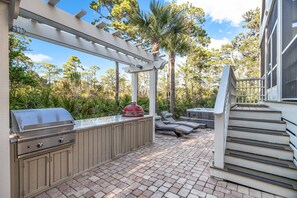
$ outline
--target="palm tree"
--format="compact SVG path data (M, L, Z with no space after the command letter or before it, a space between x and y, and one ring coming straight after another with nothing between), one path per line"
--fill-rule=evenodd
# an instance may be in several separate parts
M170 20L170 10L168 6L161 5L158 1L152 1L150 4L150 13L140 12L137 11L130 15L129 18L129 23L131 24L132 28L136 28L136 32L138 32L139 33L141 38L147 41L149 41L152 47L152 52L154 52L154 54L159 51L160 47L161 40L165 38L169 32L168 29L169 24Z
M174 33L176 34L170 34L163 42L164 47L166 50L168 54L169 61L170 85L170 109L171 113L174 113L175 105L175 98L176 100L175 93L175 88L176 90L175 83L175 64L176 56L178 55L183 56L187 53L190 48L190 43L186 35L182 34L178 34Z
M152 51L154 55L154 59L158 61L158 53L164 42L167 38L176 33L184 31L185 27L183 24L182 11L178 11L167 5L162 5L157 1L152 1L150 4L150 13L140 12L136 12L132 14L129 18L129 22L132 27L136 28L136 32L138 32L141 38L149 42L152 47ZM158 73L156 69L156 93L157 91L157 85ZM157 92L156 95L157 97Z

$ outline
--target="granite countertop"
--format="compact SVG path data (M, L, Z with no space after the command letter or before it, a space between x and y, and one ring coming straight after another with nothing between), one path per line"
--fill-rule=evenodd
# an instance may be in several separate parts
M121 115L114 115L116 116L111 116L95 118L79 120L75 120L75 123L74 130L77 131L88 129L111 124L116 124L125 122L129 121L138 120L144 118L153 117L149 115L145 115L144 117L124 117ZM10 134L9 138L11 143L15 143L17 142L17 138L15 134Z
M114 115L116 116L111 116L95 118L88 119L78 120L75 121L75 125L74 130L82 130L97 127L106 125L111 124L115 124L130 121L136 120L149 117L153 117L149 115L145 115L144 117L124 117L121 115Z

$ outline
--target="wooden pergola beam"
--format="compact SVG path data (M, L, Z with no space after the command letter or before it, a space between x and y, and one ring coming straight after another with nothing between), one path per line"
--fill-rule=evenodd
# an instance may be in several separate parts
M107 25L106 24L105 22L104 22L102 22L96 25L97 28L102 28Z
M78 12L75 16L76 18L80 19L88 13L84 10L82 10Z
M97 44L75 36L60 30L55 29L43 24L33 22L30 20L22 17L18 17L18 19L14 20L14 25L18 26L26 30L26 35L31 37L45 41L62 46L76 50L96 56L119 62L127 65L131 65L142 64L141 60L137 60L132 57L126 55L104 47Z
M56 4L61 0L49 0L48 3L48 4L52 6L56 6Z
M87 40L100 44L109 48L123 53L147 62L153 61L154 59L153 55L147 52L140 48L138 48L132 44L120 38L116 37L109 33L101 29L95 28L97 27L85 21L81 20L76 20L75 16L72 15L54 6L50 6L50 5L41 1L34 1L34 5L31 0L22 0L20 6L20 11L19 15L23 17L32 19L58 29L62 30L71 34L76 35Z

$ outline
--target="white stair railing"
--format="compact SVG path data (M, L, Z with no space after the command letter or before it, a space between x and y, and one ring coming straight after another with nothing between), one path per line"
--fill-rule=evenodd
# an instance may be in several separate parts
M265 97L265 88L264 79L262 78L252 78L248 79L241 79L237 80L236 87L236 102L239 104L245 104L258 103L259 101L263 101Z
M215 122L215 127L214 150L215 148L214 157L214 166L220 168L224 168L224 158L226 143L227 134L229 118L230 109L236 102L236 78L231 67L232 66L225 66L223 70L222 76L219 89L217 96L214 110Z

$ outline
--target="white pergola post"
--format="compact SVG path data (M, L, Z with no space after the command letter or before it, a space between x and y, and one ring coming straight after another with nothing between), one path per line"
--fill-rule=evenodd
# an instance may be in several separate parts
M155 120L156 106L156 85L155 87L156 79L156 72L154 68L153 70L149 71L150 85L149 84L150 88L149 103L149 113L152 117L153 115L153 142L155 142Z
M131 78L132 88L132 102L137 102L138 86L138 74L136 73L132 73L131 76L132 80Z
M1 161L0 170L0 197L7 198L11 197L10 178L10 153L9 130L9 41L8 37L9 29L9 7L7 3L0 1L0 59L0 163Z

